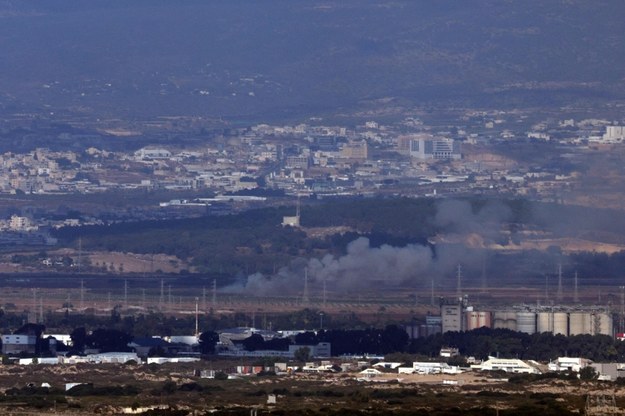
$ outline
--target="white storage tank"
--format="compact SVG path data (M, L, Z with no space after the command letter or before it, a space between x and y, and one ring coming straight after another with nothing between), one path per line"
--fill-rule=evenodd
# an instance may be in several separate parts
M571 312L569 315L569 335L593 334L593 315L587 312Z
M488 327L488 328L492 327L492 320L490 312L482 311L466 311L467 323L467 330L471 330L483 327Z
M537 332L541 333L546 332L553 332L553 312L539 312L537 315Z
M509 311L495 311L493 319L493 327L497 329L504 329L517 330L516 313Z
M467 311L466 313L465 311L466 323L466 330L470 331L479 328L479 320L478 315L476 312L472 311Z
M482 327L492 328L492 313L489 311L482 311L477 313L480 315L478 316L479 322L478 322L481 328Z
M553 315L553 335L560 334L568 336L568 313L564 312L555 312Z
M613 336L613 320L611 315L607 313L604 312L600 313L596 313L594 316L594 321L595 325L593 334L599 334L604 335Z
M534 334L536 331L536 313L532 312L517 312L516 316L517 326L517 331L522 332L529 334Z

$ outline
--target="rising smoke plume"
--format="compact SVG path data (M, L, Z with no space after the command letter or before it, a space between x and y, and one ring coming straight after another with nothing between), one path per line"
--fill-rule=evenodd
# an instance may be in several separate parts
M249 276L243 286L227 288L232 291L238 290L244 292L262 295L275 294L289 294L301 292L306 268L310 284L319 284L324 281L334 291L343 291L370 288L377 286L391 286L404 283L408 281L416 281L423 278L434 262L434 253L430 247L419 245L408 245L404 247L393 247L389 245L383 245L377 248L370 246L369 238L361 237L348 244L346 254L339 257L327 255L320 259L315 258L305 261L294 261L290 266L280 269L274 276L267 276L257 273Z
M304 277L307 271L309 285L318 290L325 281L329 291L346 293L361 290L381 289L402 286L428 291L433 279L438 287L454 288L456 283L456 266L462 265L464 278L476 282L492 254L487 247L494 243L505 246L511 235L508 225L514 218L509 206L499 201L487 201L476 207L465 200L438 200L436 213L431 220L443 236L436 245L409 244L403 247L388 246L372 247L368 238L361 237L347 244L346 254L341 256L327 255L319 259L297 259L273 275L252 274L239 284L224 288L225 291L263 295L286 295L301 294L304 287ZM526 253L523 257L528 265L512 265L498 268L504 270L531 266L535 261L536 253ZM562 259L558 257L547 263L544 272L551 273ZM480 244L469 244L473 235ZM500 284L502 275L496 277ZM459 236L457 240L448 237Z

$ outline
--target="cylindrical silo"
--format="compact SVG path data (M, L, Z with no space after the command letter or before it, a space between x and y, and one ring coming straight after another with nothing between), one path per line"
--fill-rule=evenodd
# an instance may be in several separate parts
M592 317L590 313L584 312L571 312L569 315L569 335L591 334L593 325L592 324Z
M501 329L506 329L515 330L517 329L516 318L516 313L509 311L496 311L494 314L494 328Z
M553 334L560 334L568 336L568 314L565 312L555 312L553 315Z
M482 311L477 313L479 314L478 318L478 322L481 328L482 327L492 328L492 313L489 311Z
M546 332L553 332L553 312L539 312L537 315L537 332L541 333Z
M479 328L480 328L479 321L478 313L474 311L469 311L471 312L466 312L466 329L469 330L473 330Z
M517 331L522 332L529 334L534 334L536 331L536 313L532 312L517 312L516 316L517 324Z
M613 335L613 320L611 315L607 313L601 312L603 313L596 313L594 316L594 321L595 325L594 330L594 334L599 334L611 336Z

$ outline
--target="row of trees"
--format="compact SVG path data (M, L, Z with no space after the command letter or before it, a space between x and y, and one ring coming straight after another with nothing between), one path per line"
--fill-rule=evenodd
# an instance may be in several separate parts
M265 341L261 335L255 334L242 341L242 345L247 351L270 350L287 351L290 345L315 345L321 342L327 342L331 343L333 355L356 354L388 354L406 349L408 339L408 335L402 328L395 325L390 325L383 329L370 328L365 330L335 330L301 333L295 336L294 340L283 338L274 339ZM213 332L209 331L201 335L201 341L206 340L205 350L210 350L208 339L214 340Z
M138 337L147 337L155 334L166 335L187 335L195 330L195 315L174 316L159 312L149 312L132 315L123 315L118 308L114 308L110 315L96 315L92 313L62 313L49 311L42 316L48 328L52 328L57 333L69 333L76 328L83 326L88 330L105 327L133 334ZM216 330L224 328L253 326L267 328L270 323L274 329L288 329L292 328L311 329L319 327L320 323L320 311L313 308L306 308L301 310L287 313L281 312L258 314L254 315L241 312L230 314L221 314L210 312L199 316L199 326L207 330ZM343 313L323 316L323 325L327 328L337 329L346 328L363 329L370 326L352 311ZM21 326L28 318L28 312L6 312L0 308L0 330L5 333L13 331Z
M472 331L460 332L449 332L415 340L408 346L406 351L410 353L436 357L442 347L449 346L459 348L461 355L485 358L489 356L515 357L523 359L531 359L541 361L547 361L562 356L584 357L598 362L625 360L625 343L616 340L610 336L602 335L578 335L566 337L560 334L545 333L529 334L503 329L480 328Z
M530 334L503 329L482 328L464 332L451 332L410 340L403 329L395 325L390 325L383 329L349 330L335 330L303 333L296 336L294 340L295 344L313 345L319 342L331 342L333 355L354 354L366 354L387 355L393 353L406 353L434 358L438 357L442 347L457 347L462 355L485 359L489 356L511 357L547 361L563 356L583 357L599 362L625 360L625 343L604 335L579 335L567 337L562 335L554 335L550 333ZM255 336L251 339L244 340L243 345L248 349L269 349L269 343L263 343L259 336Z
M265 341L260 335L256 334L242 341L243 346L247 351L264 350L288 350L290 344L315 345L321 342L331 342L333 355L362 354L388 355L395 353L404 353L437 358L442 347L457 347L462 355L484 359L494 355L542 361L548 361L561 356L583 357L599 362L625 360L625 343L604 335L577 335L568 337L549 333L529 334L503 329L482 328L471 331L451 332L410 340L402 327L395 325L389 325L383 329L373 328L358 330L343 330L337 329L300 333L292 339L276 339ZM132 341L134 334L118 329L101 327L91 331L81 326L71 331L72 352L81 353L86 348L98 349L103 352L120 351L128 351L128 343ZM200 334L200 351L205 354L212 354L219 339L217 331L209 330ZM14 332L18 334L30 334L40 338L45 329L44 325L34 324L26 324ZM37 345L37 354L45 354L50 351L47 341L40 339Z

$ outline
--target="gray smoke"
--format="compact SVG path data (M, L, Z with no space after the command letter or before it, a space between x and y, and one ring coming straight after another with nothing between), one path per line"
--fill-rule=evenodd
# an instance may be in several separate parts
M325 281L328 287L333 291L354 290L379 286L392 286L409 282L427 281L425 279L434 262L433 253L430 247L412 244L404 247L393 247L389 245L383 245L378 248L371 247L368 238L360 237L347 245L347 254L339 257L327 255L320 259L301 260L293 262L289 267L282 268L275 275L267 276L257 273L249 276L243 286L230 286L227 291L241 291L252 294L264 295L273 294L290 294L302 291L304 278L307 269L309 284L318 286Z
M474 210L473 206L466 200L441 200L437 205L437 211L435 219L436 224L444 229L448 232L463 233L476 233L485 238L492 239L497 237L501 230L501 225L509 221L512 217L512 213L509 207L498 201L489 201L479 208Z
M462 265L464 279L475 281L480 275L491 254L486 245L494 243L506 245L513 234L509 229L509 224L513 217L510 207L498 201L486 201L480 204L474 204L461 200L442 200L437 202L437 212L431 220L442 233L442 239L433 248L427 245L411 244L401 247L386 245L372 247L368 238L361 237L349 243L345 255L339 256L327 255L321 258L298 259L272 275L254 274L249 276L240 284L227 287L225 291L263 295L286 295L301 294L304 287L304 278L307 269L309 288L318 295L321 285L325 281L329 291L346 293L361 290L381 289L404 286L427 291L433 279L438 286L455 287L456 266ZM523 257L531 265L535 255L527 252ZM555 265L562 260L554 258L551 264Z

